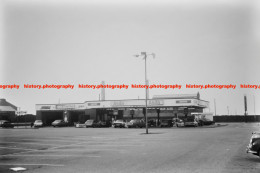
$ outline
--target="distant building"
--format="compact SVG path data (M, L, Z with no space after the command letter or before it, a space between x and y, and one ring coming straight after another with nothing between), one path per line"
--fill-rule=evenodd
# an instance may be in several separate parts
M15 114L17 110L17 107L10 103L5 100L7 99L0 99L0 120L7 120L11 121L15 119Z

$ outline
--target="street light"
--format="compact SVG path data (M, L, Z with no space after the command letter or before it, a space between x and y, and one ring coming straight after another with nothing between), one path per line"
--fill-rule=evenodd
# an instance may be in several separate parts
M155 54L154 53L148 54L145 52L141 52L141 54L139 55L133 55L136 57L141 57L139 56L143 57L143 58L145 61L145 85L147 85L147 69L146 60L149 55L150 55L154 56L152 57L155 58ZM145 89L145 113L146 129L146 134L148 134L148 127L147 112L147 95L148 95L147 93L148 89Z

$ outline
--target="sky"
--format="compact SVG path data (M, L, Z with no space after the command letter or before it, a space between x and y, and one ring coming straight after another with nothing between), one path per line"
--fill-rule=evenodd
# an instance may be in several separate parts
M82 103L89 100L98 100L101 90L93 89L79 89L77 84L100 84L102 80L107 84L144 84L144 59L132 56L141 52L156 53L155 60L149 55L147 61L147 73L150 84L177 84L182 85L182 89L150 89L150 99L153 95L174 94L193 94L199 92L202 99L210 102L210 108L204 111L214 112L214 99L216 103L216 113L220 115L231 114L244 115L244 95L247 95L248 107L248 115L260 114L260 89L240 89L240 84L260 85L259 51L260 41L260 3L256 1L240 0L214 0L210 1L202 0L150 0L129 1L107 0L88 1L78 0L52 1L34 0L0 0L0 85L6 85L15 84L20 85L20 89L0 89L0 98L4 98L11 103L32 114L36 113L35 104L76 103ZM112 100L145 98L145 89L106 89L106 100ZM42 85L47 84L75 84L74 89L23 89L24 84ZM204 85L208 84L227 85L231 84L236 85L236 89L186 89L186 84Z

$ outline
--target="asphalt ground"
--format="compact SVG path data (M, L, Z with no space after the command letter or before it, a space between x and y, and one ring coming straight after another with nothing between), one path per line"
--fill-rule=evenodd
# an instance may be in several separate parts
M149 134L145 134L145 129L104 128L76 128L72 127L56 128L48 127L36 129L25 128L5 129L0 129L0 172L13 172L9 168L22 167L28 169L23 172L43 173L47 172L55 173L61 172L65 173L92 172L164 172L211 173L260 173L260 157L245 153L245 149L249 142L252 131L257 131L260 127L257 123L231 123L224 126L214 126L211 128L200 127L194 128L157 128L149 129Z

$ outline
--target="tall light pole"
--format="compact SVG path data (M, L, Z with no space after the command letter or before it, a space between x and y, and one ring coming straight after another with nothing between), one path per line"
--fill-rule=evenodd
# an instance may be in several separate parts
M214 97L214 103L215 115L216 117L216 101Z
M253 94L254 104L254 113L256 116L255 107L255 96Z
M139 57L139 56L143 57L143 58L145 61L145 85L147 85L147 69L146 60L148 56L148 55L152 55L153 57L154 58L155 58L155 54L154 53L148 54L145 52L141 52L141 54L139 55L134 55L135 57ZM147 111L147 97L148 93L147 95L148 88L146 89L145 87L145 118L146 130L146 134L148 134L148 126Z

